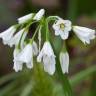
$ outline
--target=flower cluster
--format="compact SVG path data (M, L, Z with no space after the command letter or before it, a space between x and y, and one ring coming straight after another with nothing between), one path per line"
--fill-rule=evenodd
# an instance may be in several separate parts
M45 12L44 8L43 10L42 8L39 12L35 13L31 13L25 16L19 18L18 20L18 24L12 26L5 31L1 33L0 34L0 38L2 38L3 42L5 45L9 45L11 47L15 46L15 48L13 54L14 59L13 60L14 64L13 65L13 69L17 72L22 70L23 68L23 64L26 64L26 67L30 69L33 68L33 57L36 57L37 62L42 62L44 67L45 72L47 72L51 75L53 75L55 71L56 57L49 39L49 32L48 23L53 20L54 20L54 23L52 27L55 32L56 37L57 36L60 36L64 41L64 43L61 51L59 57L60 62L62 71L64 73L68 73L69 63L69 55L66 48L65 41L67 39L68 39L70 32L73 31L81 41L85 44L90 44L90 40L94 39L95 37L95 30L90 29L85 27L77 26L73 26L71 21L69 20L65 20L61 18L58 16L52 16L46 17L44 16ZM34 23L37 23L38 25L33 35L32 34L32 38L28 38L28 34L30 26ZM41 42L43 37L41 39L42 33L42 29L45 28L46 39L43 46L41 46ZM37 44L35 40L35 38L38 32L38 46Z

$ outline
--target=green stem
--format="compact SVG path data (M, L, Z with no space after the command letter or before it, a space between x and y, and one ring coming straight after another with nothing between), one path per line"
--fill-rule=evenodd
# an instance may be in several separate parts
M28 29L32 24L38 22L36 21L32 22L30 22L25 28L25 30L24 30L20 39L20 41L17 47L20 49L20 46L21 42L24 32L27 32L28 34Z
M46 32L46 41L50 40L49 39L49 30L48 25L50 21L55 20L59 18L58 16L50 16L45 20Z
M50 16L46 19L48 22L49 24L49 21L54 20L56 20L60 17L56 16Z
M62 50L60 51L66 52L67 50L66 45L66 41L63 41L63 43Z
M46 26L46 41L50 40L49 39L49 33L48 24L47 19L45 24Z
M59 61L59 60L58 58L57 60L57 64L56 65L58 77L62 84L63 90L64 92L64 96L72 96L73 93L72 92L71 86L69 80L68 81L68 76L67 75L62 73L61 67ZM59 59L59 55L58 57Z
M34 33L30 42L32 43L40 27L40 25L38 25L37 29L35 31L35 33Z

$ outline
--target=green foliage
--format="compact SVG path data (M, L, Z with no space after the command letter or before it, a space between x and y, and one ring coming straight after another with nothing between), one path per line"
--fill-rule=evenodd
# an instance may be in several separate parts
M84 79L90 77L88 76L93 76L90 74L94 74L92 73L96 72L96 65L94 66L93 66L89 68L88 68L85 70L78 73L71 77L70 82L71 85L74 86L84 80Z
M66 76L63 77L63 79L65 83L64 87L63 85L62 87L61 83L56 81L56 77L52 77L48 75L48 74L44 72L42 67L41 64L38 64L38 66L34 66L33 71L29 70L31 71L25 69L23 72L17 73L13 73L5 76L0 79L1 83L1 84L3 87L4 88L0 89L0 96L18 96L16 95L21 96L32 96L30 95L37 96L69 96L68 94L70 93L66 92L69 90L67 86L68 82L67 84L68 81ZM35 64L37 65L36 62ZM9 82L8 84L6 83ZM67 87L67 91L66 89Z
M38 66L35 66L33 69L33 71L29 70L31 71L25 69L23 72L17 73L13 73L5 76L0 79L0 85L4 86L0 90L0 96L29 96L33 95L34 96L50 96L48 95L53 96L72 96L72 93L70 93L70 89L71 90L69 86L70 86L68 82L69 82L66 75L61 75L61 77L59 72L59 79L57 77L57 80L63 79L62 80L62 81L57 82L56 79L57 76L53 77L49 76L48 74L44 72L42 67L41 64L38 64ZM88 77L95 72L96 72L96 66L93 66L75 75L70 78L70 82L73 88L79 83L83 81L84 79ZM91 95L94 96L96 95Z

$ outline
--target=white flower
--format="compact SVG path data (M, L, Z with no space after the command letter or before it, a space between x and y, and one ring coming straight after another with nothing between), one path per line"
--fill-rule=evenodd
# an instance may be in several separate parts
M34 14L32 13L29 14L22 17L18 18L18 23L21 24L26 22L32 19L32 18Z
M55 30L55 34L56 36L60 35L63 40L64 38L64 40L68 38L69 34L69 31L71 31L71 21L67 20L64 20L60 18L58 18L58 19L53 25L53 29Z
M22 62L16 61L16 58L20 51L19 49L15 48L13 54L14 58L13 62L14 60L14 64L13 69L17 72L22 70L23 64Z
M69 56L67 52L60 52L60 60L61 68L63 73L68 73L69 65Z
M50 74L51 75L53 75L55 71L55 64L56 64L55 60L55 56L52 48L50 43L49 43L47 40L44 44L42 49L37 58L37 61L40 62L41 62L41 59L43 61L44 65L44 70Z
M25 28L24 28L18 32L12 37L8 43L8 44L11 48L14 44L15 45L17 46L19 43L21 38L21 40L24 40L27 34L27 32L25 32Z
M4 44L7 45L12 38L14 33L15 33L16 29L16 27L15 26L11 26L11 27L4 31L5 32L0 33L0 38L2 38Z
M26 63L27 68L31 68L29 69L33 68L33 55L32 44L28 43L30 44L27 44L21 52L17 55L16 60L17 61L19 62Z
M93 30L89 28L78 26L73 26L73 30L80 40L85 44L90 44L90 40L95 38L95 30Z
M43 9L39 10L39 12L34 16L33 20L37 20L37 21L41 19L45 13L45 11L46 10Z

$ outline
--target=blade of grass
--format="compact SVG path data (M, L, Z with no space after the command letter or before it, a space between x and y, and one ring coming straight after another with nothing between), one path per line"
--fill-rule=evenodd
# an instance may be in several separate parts
M8 96L8 92L11 90L16 86L17 82L18 81L15 81L10 83L0 90L0 96ZM11 91L11 92L12 92L13 91Z
M33 84L32 79L28 84L24 86L23 91L22 91L20 96L29 96L29 94L30 94L32 90Z
M11 73L9 74L8 74L0 78L0 85L4 84L5 83L18 77L20 75L16 73Z
M95 65L91 67L86 69L85 70L78 73L70 78L70 83L73 87L74 86L79 83L81 82L86 78L90 76L91 76L92 73L96 72L96 65Z

